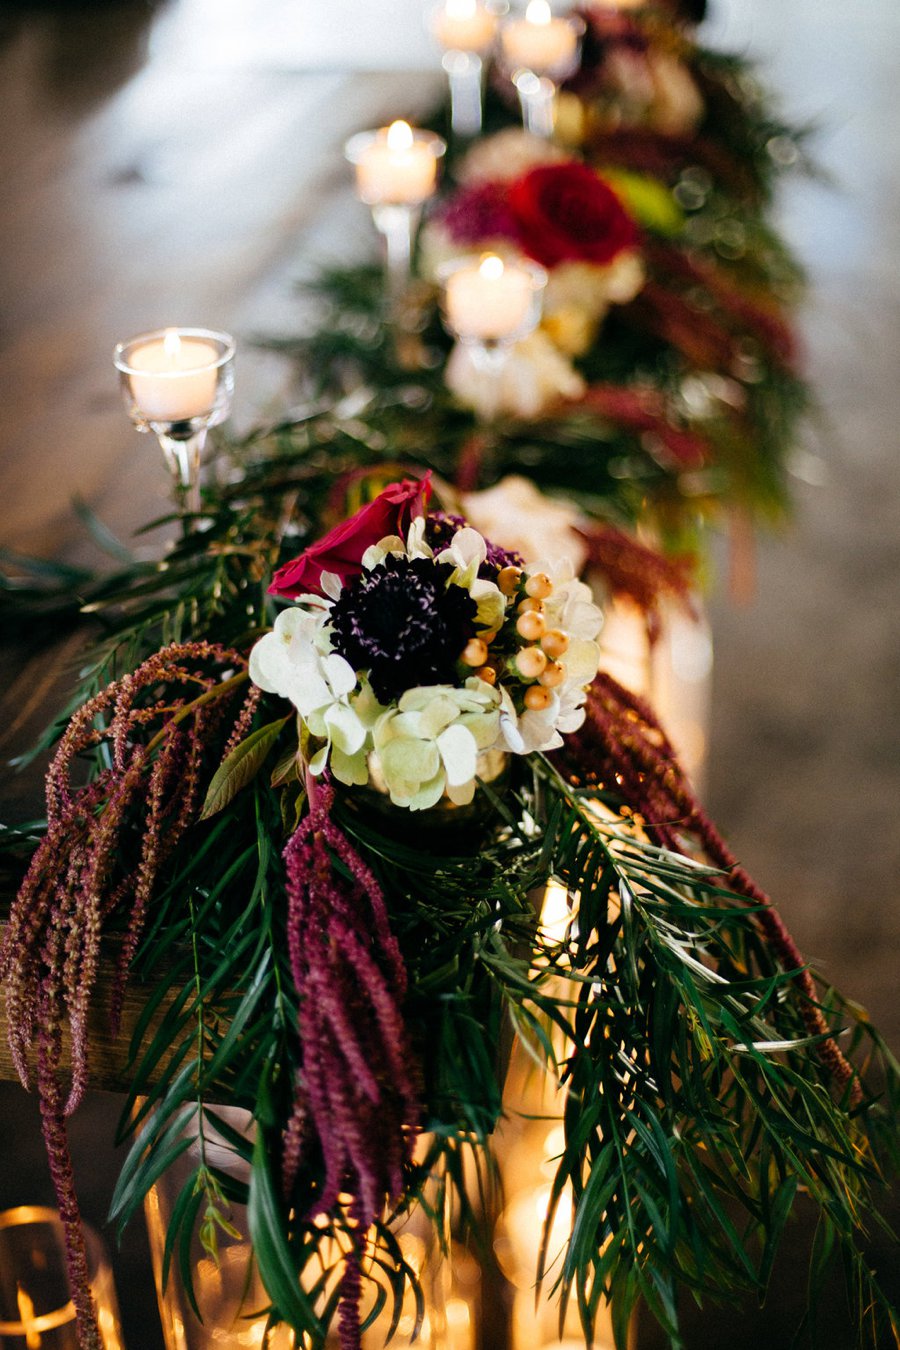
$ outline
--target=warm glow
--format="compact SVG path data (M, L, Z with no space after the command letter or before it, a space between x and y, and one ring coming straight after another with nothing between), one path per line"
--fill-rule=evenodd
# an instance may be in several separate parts
M552 13L550 5L547 0L530 0L525 13L526 21L532 24L539 25L550 25L552 18Z
M471 1321L470 1311L466 1302L458 1298L452 1298L447 1300L445 1311L447 1322L452 1331L460 1331L468 1328Z
M33 1301L21 1285L17 1282L17 1302L20 1321L25 1332L25 1338L27 1350L40 1350L41 1344L41 1338L37 1329Z
M453 20L467 20L473 18L476 13L477 0L446 0L446 11L447 17Z
M565 1148L565 1126L561 1123L549 1131L543 1146L543 1159L540 1166L540 1170L543 1175L552 1179L556 1174L558 1161Z
M393 152L399 152L408 151L413 146L414 138L412 129L408 123L401 119L392 123L388 129L386 138L388 149Z
M567 940L568 931L572 918L567 889L555 880L550 880L546 887L541 912L541 934L548 943L561 944Z
M485 280L492 281L500 280L505 270L503 260L498 256L493 254L489 254L484 256L479 266L479 273Z
M172 365L178 365L181 352L181 338L177 330L173 329L169 329L165 333L163 344L164 354L168 362Z

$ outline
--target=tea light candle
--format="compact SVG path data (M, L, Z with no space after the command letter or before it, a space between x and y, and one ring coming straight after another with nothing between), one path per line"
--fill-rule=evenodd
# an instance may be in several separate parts
M497 16L480 0L446 0L445 4L434 12L432 26L436 40L445 50L480 53L486 52L493 41L497 26Z
M437 161L446 146L439 137L423 132L414 132L407 122L400 120L376 133L366 133L348 142L347 155L355 165L358 195L367 205L419 205L434 193L437 173Z
M530 0L523 17L506 19L501 31L501 43L506 64L513 69L525 69L540 75L568 70L574 63L578 49L579 25L564 17L555 17L547 0Z
M511 338L527 327L534 300L536 285L534 274L522 266L506 263L497 255L487 254L478 263L453 270L447 278L445 289L445 310L449 326L464 341L498 341Z
M214 345L199 338L183 337L173 328L135 348L129 355L131 393L135 404L148 420L173 422L184 421L211 412L215 404L220 353Z

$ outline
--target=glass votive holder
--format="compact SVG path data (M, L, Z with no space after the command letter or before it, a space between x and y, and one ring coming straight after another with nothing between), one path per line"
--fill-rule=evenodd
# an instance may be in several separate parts
M35 1206L19 1206L0 1213L0 1350L79 1350L75 1314L67 1273L63 1226L56 1210ZM104 1350L122 1350L123 1342L117 1301L111 1268L100 1236L87 1226L85 1232L90 1284Z
M462 343L494 349L511 345L534 330L540 318L543 292L548 276L544 269L525 259L509 260L488 252L475 260L470 257L451 261L439 270L438 278L442 285L441 302L443 322L448 331Z
M518 92L525 130L549 139L554 129L554 107L559 84L576 71L580 60L581 41L587 25L578 15L554 15L548 0L530 0L524 14L511 14L500 27L500 54L502 66Z
M223 422L230 413L234 387L235 340L228 334L201 328L166 328L145 333L116 345L113 361L119 373L122 395L130 418L138 431L155 433L174 479L179 503L187 512L198 512L200 460L209 428Z
M443 0L429 15L432 36L443 51L442 66L448 78L451 101L451 124L454 134L461 137L474 137L481 133L483 113L483 79L485 66L495 42L500 19L509 7L504 0Z
M374 225L384 239L388 300L396 318L410 279L414 242L424 203L436 192L438 164L446 150L446 143L441 137L398 120L386 128L358 133L347 141L344 148L345 157L354 166L357 195L371 209Z

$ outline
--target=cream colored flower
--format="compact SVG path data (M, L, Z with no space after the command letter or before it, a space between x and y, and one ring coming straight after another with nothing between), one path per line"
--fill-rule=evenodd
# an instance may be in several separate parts
M607 267L585 262L563 263L550 270L544 297L542 326L558 347L569 355L578 356L587 351L594 341L600 325L610 305L627 303L637 295L645 282L645 271L639 254L630 251L619 254Z
M578 399L585 393L585 383L568 360L545 334L538 330L515 344L508 350L504 364L499 373L481 368L469 347L459 344L455 345L447 364L445 374L447 385L460 401L483 416L505 413L528 420L536 418L561 401Z
M669 53L657 52L650 57L650 69L653 88L652 120L655 129L669 135L683 135L691 133L699 123L704 113L704 104L702 96L691 74L682 61Z
M490 489L462 495L462 506L465 516L483 536L503 548L520 554L527 564L547 555L557 559L568 558L574 574L580 573L587 558L587 547L575 530L583 521L581 514L569 501L545 496L531 480L519 475L508 475Z
M483 182L512 181L541 165L565 161L571 157L566 150L543 138L518 128L508 128L496 134L477 141L464 157L459 166L457 178L467 185Z

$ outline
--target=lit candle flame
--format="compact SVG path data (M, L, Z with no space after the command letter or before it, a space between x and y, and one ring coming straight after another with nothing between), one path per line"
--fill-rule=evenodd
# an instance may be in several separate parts
M408 123L400 119L392 123L388 129L386 138L388 150L396 152L409 150L415 141L412 129Z
M453 20L467 20L472 18L476 15L477 0L446 0L446 13L448 17Z
M538 25L549 25L552 18L551 6L547 0L530 0L525 13L526 22Z
M163 348L165 356L168 362L173 365L177 364L181 349L181 339L179 333L174 329L170 329L165 332L163 343Z
M41 1337L36 1328L36 1321L34 1313L34 1302L17 1281L17 1302L20 1320L24 1329L27 1350L40 1350L41 1344Z
M490 281L497 280L502 276L505 270L503 260L498 255L490 254L486 254L482 259L479 266L479 272L485 279Z

